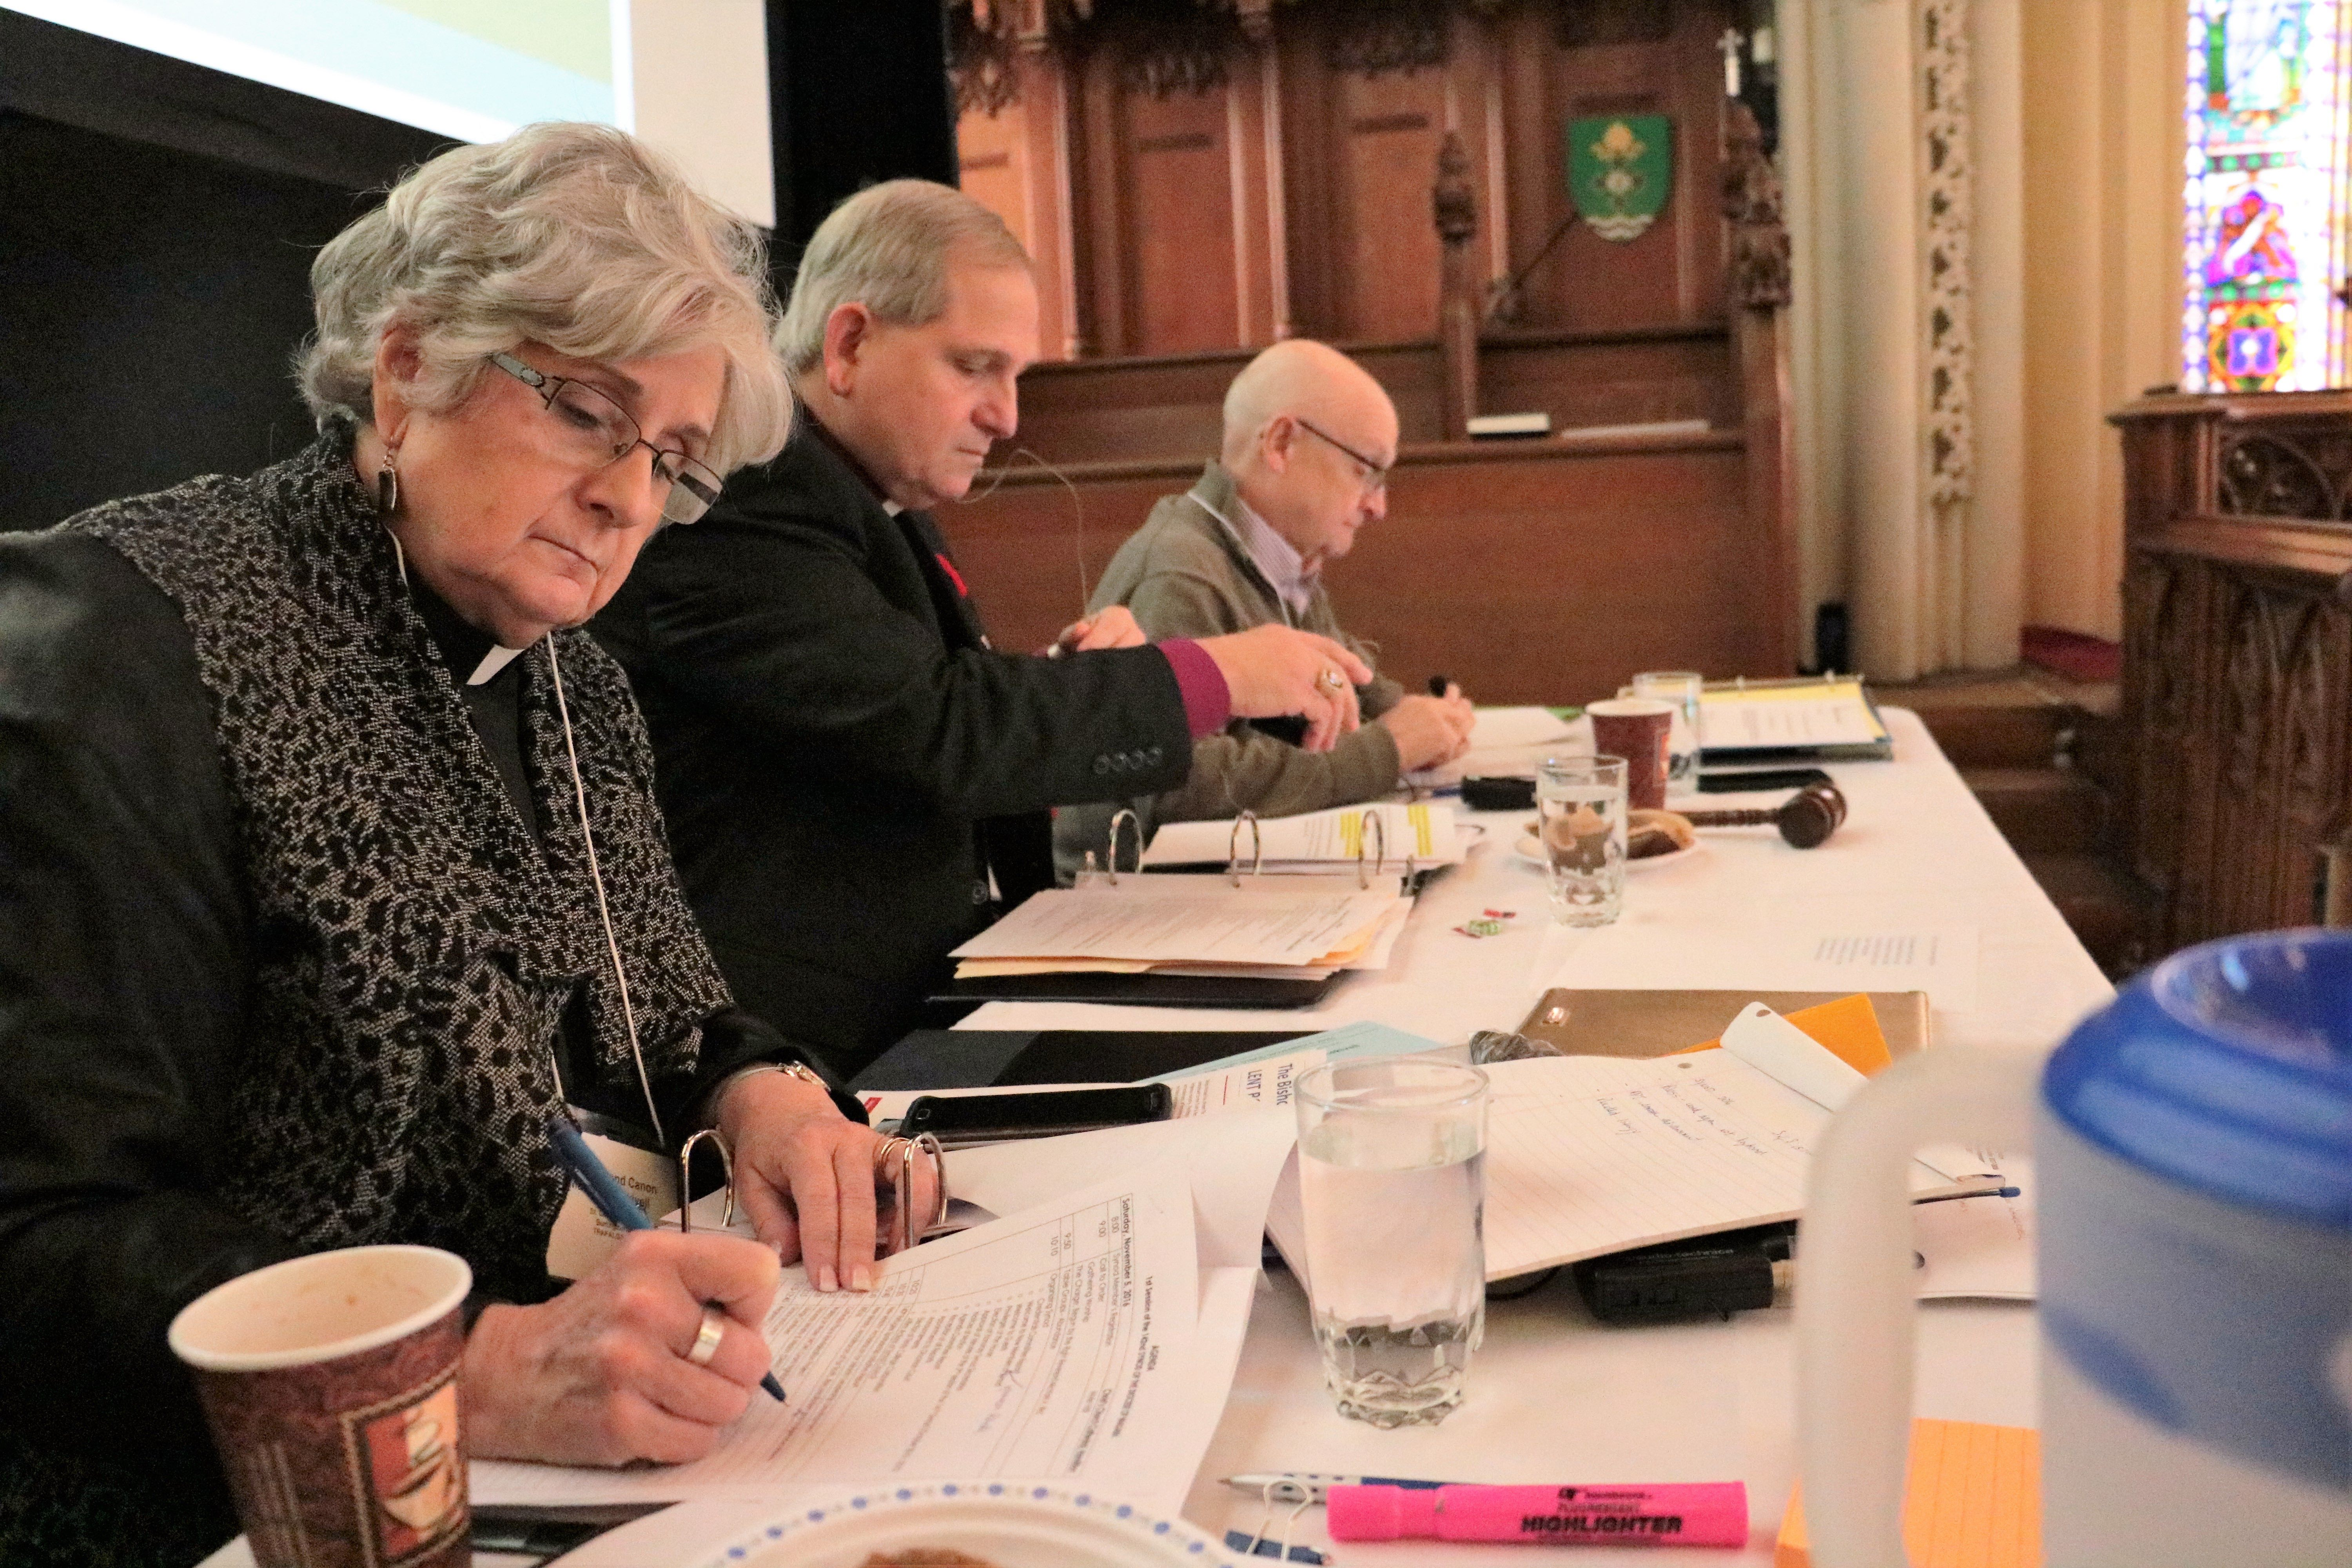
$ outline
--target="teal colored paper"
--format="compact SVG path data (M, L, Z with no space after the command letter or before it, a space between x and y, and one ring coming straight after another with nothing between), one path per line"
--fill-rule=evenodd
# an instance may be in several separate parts
M1447 1048L1439 1042L1373 1022L1358 1022L1286 1042L1281 1042L1141 1081L1167 1082L1320 1047L1330 1060L1412 1054Z

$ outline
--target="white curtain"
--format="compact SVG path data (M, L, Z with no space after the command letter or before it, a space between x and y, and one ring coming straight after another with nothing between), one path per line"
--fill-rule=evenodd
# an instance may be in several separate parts
M1877 679L1906 679L1943 669L2002 668L2017 660L2024 583L2022 125L2019 0L1780 0L1783 141L1796 286L1790 318L1792 406L1805 603L1846 602L1853 627L1853 662Z

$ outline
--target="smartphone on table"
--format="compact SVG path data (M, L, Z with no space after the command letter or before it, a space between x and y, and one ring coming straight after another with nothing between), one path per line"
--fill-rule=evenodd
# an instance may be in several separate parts
M1024 1139L1054 1136L1170 1119L1171 1093L1164 1082L1091 1089L1026 1091L954 1097L921 1096L910 1104L898 1130L901 1137L930 1132L947 1149Z

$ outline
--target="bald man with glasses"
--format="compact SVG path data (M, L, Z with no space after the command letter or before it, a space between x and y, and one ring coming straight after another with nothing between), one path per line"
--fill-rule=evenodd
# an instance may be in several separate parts
M1293 339L1266 349L1237 375L1224 399L1222 451L1187 493L1163 498L1108 565L1088 613L1125 605L1149 637L1202 637L1283 624L1335 639L1372 667L1374 650L1340 628L1321 580L1324 566L1351 549L1358 530L1385 515L1387 478L1396 457L1399 426L1392 404L1377 381L1347 356L1320 342ZM1376 798L1395 788L1404 773L1449 762L1467 749L1473 710L1456 688L1443 697L1407 695L1396 680L1379 676L1356 691L1365 723L1325 752L1301 748L1295 727L1279 721L1234 721L1220 735L1196 742L1184 784L1134 804L1150 826L1159 822L1229 816L1246 807L1263 816L1284 816ZM1056 858L1066 873L1090 849L1101 857L1113 805L1063 809L1056 818Z

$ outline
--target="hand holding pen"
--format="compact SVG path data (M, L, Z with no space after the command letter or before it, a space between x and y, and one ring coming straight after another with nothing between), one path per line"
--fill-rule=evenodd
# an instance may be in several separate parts
M570 1118L560 1113L550 1117L550 1141L562 1164L607 1221L622 1230L634 1233L654 1231L655 1224L591 1150ZM711 1366L724 1341L729 1314L725 1302L706 1299L693 1341L680 1354L694 1366ZM761 1377L761 1386L779 1404L786 1397L771 1367ZM744 1324L765 1349L759 1327L765 1307L764 1300L761 1310ZM772 1295L775 1279L770 1278L767 1294Z
M772 1248L739 1238L650 1230L627 1236L608 1259L554 1298L534 1306L487 1306L468 1335L460 1377L467 1446L477 1458L524 1458L555 1463L609 1467L642 1460L677 1464L704 1457L747 1408L768 1365L769 1352L758 1327L772 1300L782 1268ZM698 1359L713 1305L719 1309L715 1342Z

